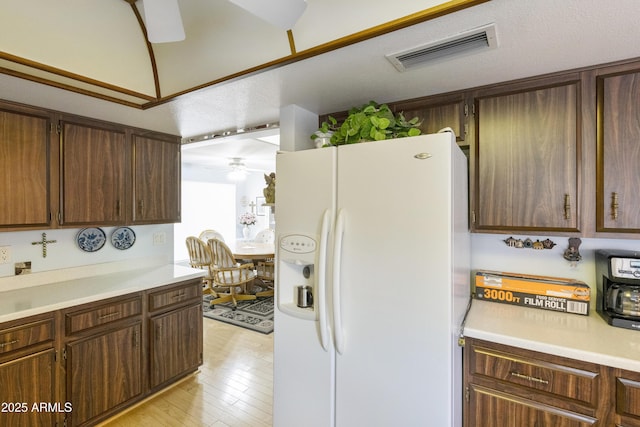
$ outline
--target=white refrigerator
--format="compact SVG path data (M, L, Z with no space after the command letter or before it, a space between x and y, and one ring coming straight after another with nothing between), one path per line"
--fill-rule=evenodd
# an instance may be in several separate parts
M470 293L467 170L467 161L450 131L422 136L277 154L276 163L276 256L274 356L274 427L319 427L394 426L459 427L462 423L462 351L456 342ZM302 285L312 292L313 299L299 298Z

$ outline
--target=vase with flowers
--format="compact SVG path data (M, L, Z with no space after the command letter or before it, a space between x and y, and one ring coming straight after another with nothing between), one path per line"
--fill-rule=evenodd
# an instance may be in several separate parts
M242 229L244 239L248 239L249 237L250 231L249 227L250 225L254 225L256 222L256 217L254 213L250 212L246 212L241 215L239 219L239 223L243 226L243 231Z

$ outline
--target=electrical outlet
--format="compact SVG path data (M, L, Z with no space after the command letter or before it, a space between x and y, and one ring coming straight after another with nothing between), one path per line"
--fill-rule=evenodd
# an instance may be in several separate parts
M153 245L164 245L166 242L166 233L164 232L158 232L153 234Z
M6 264L10 262L11 258L11 246L0 246L0 264Z
M27 261L25 262L21 262L15 263L15 275L22 275L31 273L31 261Z

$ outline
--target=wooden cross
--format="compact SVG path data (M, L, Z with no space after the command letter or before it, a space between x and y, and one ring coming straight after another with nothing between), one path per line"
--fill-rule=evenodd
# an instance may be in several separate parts
M41 241L33 242L32 241L32 245L38 245L38 244L42 245L42 254L43 258L46 258L47 254L47 244L51 243L55 243L58 241L56 240L46 240L46 233L42 233L42 237Z

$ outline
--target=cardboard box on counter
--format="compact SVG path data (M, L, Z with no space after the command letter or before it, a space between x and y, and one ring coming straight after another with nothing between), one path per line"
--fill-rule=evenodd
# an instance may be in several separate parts
M590 287L583 282L572 279L492 271L477 271L475 279L475 298L485 300L537 308L584 315L589 315L590 295Z

